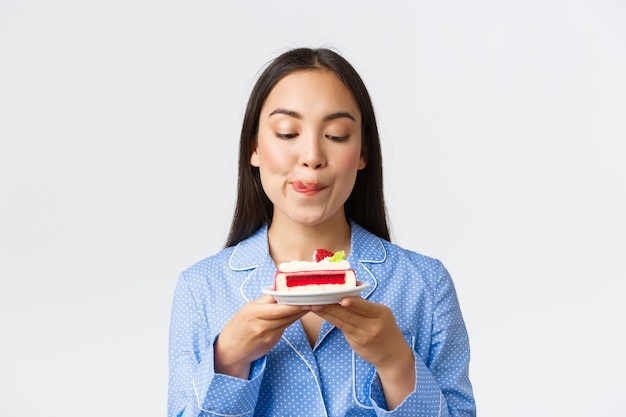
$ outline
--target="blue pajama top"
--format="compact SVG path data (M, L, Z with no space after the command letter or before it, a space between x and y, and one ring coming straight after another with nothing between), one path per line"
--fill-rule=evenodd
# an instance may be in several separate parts
M416 382L413 392L394 410L387 410L381 384L374 367L355 354L338 328L324 322L315 345L312 349L299 320L287 328L280 340L268 354L253 363L248 380L215 373L213 363L213 345L224 325L245 303L262 295L261 289L273 284L276 266L269 254L266 225L247 239L193 265L181 274L175 290L170 325L169 362L168 416L409 416L413 417L476 416L475 404L468 372L470 354L468 338L451 277L440 261L406 250L379 238L352 222L351 227L351 247L348 260L359 281L371 285L360 294L363 298L389 306L415 357Z

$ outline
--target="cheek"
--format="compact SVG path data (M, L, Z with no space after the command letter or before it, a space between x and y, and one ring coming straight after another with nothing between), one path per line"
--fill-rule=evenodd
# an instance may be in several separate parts
M286 170L287 160L285 153L280 151L276 146L269 145L268 142L260 141L258 147L259 161L260 169L272 172L282 172Z
M361 152L360 148L354 148L349 151L340 153L338 157L338 163L342 166L344 170L350 172L355 171L359 169L361 156Z

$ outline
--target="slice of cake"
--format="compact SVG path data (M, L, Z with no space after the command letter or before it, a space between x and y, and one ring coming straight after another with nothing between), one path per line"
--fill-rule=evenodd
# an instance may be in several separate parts
M275 275L274 284L275 291L285 291L302 292L309 291L330 290L353 287L356 287L356 277L355 272L351 269L348 261L344 259L345 255L344 251L340 251L333 253L324 249L319 249L314 252L313 261L294 261L281 263Z

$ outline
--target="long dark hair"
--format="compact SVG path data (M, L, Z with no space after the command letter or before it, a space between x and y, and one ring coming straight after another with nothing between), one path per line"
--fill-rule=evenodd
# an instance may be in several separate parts
M304 70L328 70L335 74L352 93L361 113L362 119L362 151L367 162L365 168L358 171L354 187L344 206L346 216L374 234L386 240L390 239L387 221L383 190L382 158L380 146L380 140L373 107L369 94L361 78L351 64L336 52L326 49L295 48L280 55L267 66L258 79L250 95L243 121L240 140L237 197L235 210L226 246L233 246L255 233L262 225L271 223L273 212L273 205L263 190L258 169L250 164L250 157L255 150L261 109L266 99L276 84L284 77L295 71Z

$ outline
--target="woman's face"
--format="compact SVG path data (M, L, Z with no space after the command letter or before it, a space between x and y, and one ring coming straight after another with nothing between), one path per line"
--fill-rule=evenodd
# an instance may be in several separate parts
M269 94L261 110L256 148L250 158L251 165L259 168L262 185L267 195L274 205L274 222L284 220L304 225L316 225L339 216L344 216L343 206L352 191L358 170L363 169L366 163L361 150L361 116L358 106L349 90L332 72L321 70L308 70L294 72L280 80Z

